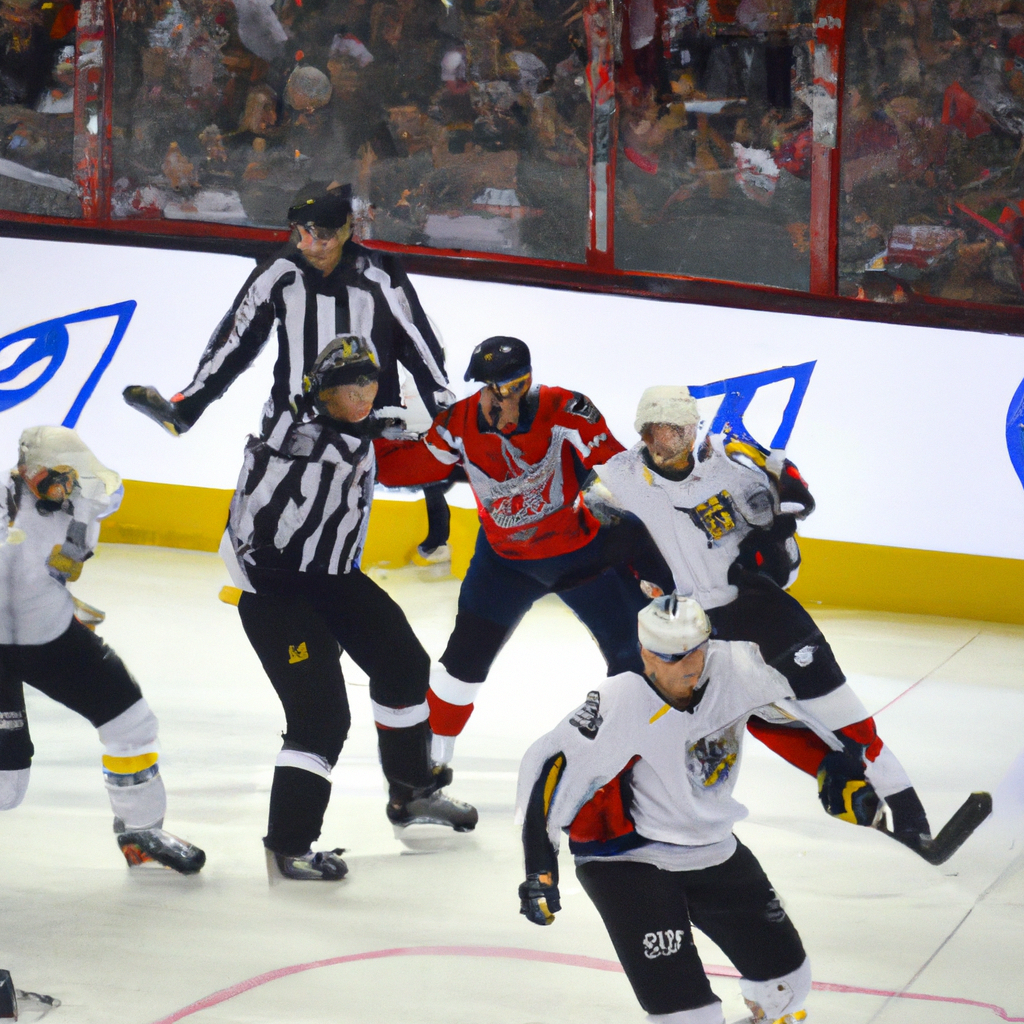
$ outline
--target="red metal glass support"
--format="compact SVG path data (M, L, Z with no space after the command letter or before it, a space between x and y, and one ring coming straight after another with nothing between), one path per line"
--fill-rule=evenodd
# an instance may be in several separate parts
M841 121L846 0L818 0L814 24L812 101L814 138L812 148L810 233L811 237L810 270L810 290L813 294L835 296L838 290L838 255Z
M105 56L105 0L83 0L79 11L76 37L74 101L73 113L74 123L73 156L75 181L78 186L83 218L95 222L101 215L101 182L100 178L103 107Z
M586 257L588 266L602 270L611 270L614 266L612 243L614 212L615 98L613 29L614 13L613 0L588 0L583 14L590 58L586 72L592 107L592 117L589 180L589 231Z

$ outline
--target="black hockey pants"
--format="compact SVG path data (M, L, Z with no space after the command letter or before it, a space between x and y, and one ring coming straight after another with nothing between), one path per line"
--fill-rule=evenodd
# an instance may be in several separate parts
M141 698L142 691L119 657L100 637L73 618L67 630L54 640L38 645L0 645L0 771L28 769L34 751L28 728L23 686L26 683L85 718L97 729L124 712Z
M424 704L428 682L429 660L399 606L367 576L358 571L341 575L249 570L257 594L243 593L238 606L243 627L285 709L286 721L283 749L315 755L326 763L323 775L294 766L277 765L272 789L268 833L264 840L269 849L288 855L302 855L319 835L331 791L326 769L336 763L350 726L350 714L339 657L343 649L369 677L370 699L386 708L404 708ZM390 782L414 788L428 786L433 780L429 756L429 727L425 721L407 728L377 728L383 771Z
M750 641L757 644L766 663L784 675L799 699L809 699L830 693L845 682L845 677L827 641L811 617L798 601L766 576L734 567L728 579L740 589L737 598L731 603L708 610L715 640Z
M659 1015L700 1008L716 1001L692 939L691 923L716 943L746 979L765 981L786 975L804 963L805 955L798 933L780 903L768 879L752 852L740 842L734 855L721 865L694 871L666 871L642 862L586 862L576 867L577 876L600 913L620 961L641 1006L649 1014Z

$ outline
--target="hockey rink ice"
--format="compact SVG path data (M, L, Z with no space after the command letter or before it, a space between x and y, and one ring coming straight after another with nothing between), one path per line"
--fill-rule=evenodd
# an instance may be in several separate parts
M46 1016L48 1024L575 1024L639 1024L644 1020L597 914L575 879L567 849L562 851L562 910L552 928L534 927L517 913L522 864L513 808L518 760L530 742L579 704L605 674L598 650L564 604L547 597L530 612L500 657L456 749L452 793L480 808L476 832L450 838L441 849L413 853L395 838L388 822L365 678L345 659L354 724L338 765L321 847L344 846L351 874L342 883L268 883L261 841L283 712L240 628L235 609L217 600L227 575L216 555L106 544L86 567L74 593L108 613L100 632L132 669L161 723L162 769L169 800L166 828L203 846L209 859L200 876L186 878L161 869L129 871L114 841L95 732L88 723L29 689L29 718L36 750L29 792L22 807L0 816L0 966L11 970L17 988L52 994L63 1002ZM995 794L995 814L947 864L935 868L881 834L831 819L820 809L814 782L748 736L737 796L751 812L735 831L760 859L802 936L815 972L807 1024L994 1024L1024 1017L1024 626L812 608L854 687L912 778L936 832L973 789ZM371 573L401 604L432 658L441 654L454 619L459 582L425 568ZM729 1022L745 1015L734 974L723 955L697 932L698 945Z

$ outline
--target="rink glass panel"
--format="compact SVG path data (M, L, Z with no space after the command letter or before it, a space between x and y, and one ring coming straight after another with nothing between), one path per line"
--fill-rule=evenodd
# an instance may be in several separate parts
M618 133L614 254L620 270L650 271L806 290L809 286L812 114L808 104L812 73L813 4L808 0L683 0L670 6L650 0L633 0L624 12L616 70Z
M1021 284L1024 223L1024 5L941 0L922 5L866 0L847 6L846 79L843 112L839 253L840 293L883 301L898 301L913 294L947 300L1018 305L1024 302Z
M77 218L83 216L74 173L74 110L75 6L70 2L44 3L40 0L18 3L8 1L0 4L0 209L43 216Z
M124 0L118 4L113 126L113 217L164 218L282 228L291 198L308 180L353 182L360 232L366 237L402 244L483 251L569 262L584 261L587 225L590 106L566 0L455 0L451 7L438 0L242 0Z

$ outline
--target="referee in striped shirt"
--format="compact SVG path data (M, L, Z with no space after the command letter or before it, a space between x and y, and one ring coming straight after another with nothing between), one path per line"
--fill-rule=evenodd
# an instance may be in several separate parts
M371 414L380 375L376 356L366 340L350 334L334 338L312 365L296 417L276 445L251 436L230 513L229 535L244 587L238 607L244 629L284 706L287 724L283 747L277 756L265 844L271 876L336 881L347 872L339 850L312 852L330 796L330 776L348 732L350 715L339 658L342 649L367 673L383 771L390 785L387 813L398 834L410 824L426 822L469 832L477 823L476 809L439 791L451 780L450 770L435 771L429 756L431 738L426 699L430 661L399 606L359 568L372 499L376 466L372 439L380 430Z
M259 438L276 447L294 422L303 396L302 381L319 353L339 334L357 334L368 341L380 368L375 408L402 405L397 362L406 366L431 417L454 400L445 371L443 352L407 276L394 255L367 249L353 241L351 185L311 183L298 194L288 213L294 240L254 270L208 342L192 382L168 401L153 387L133 385L124 390L125 401L176 435L183 434L255 359L276 327L278 350L270 396L264 408Z

